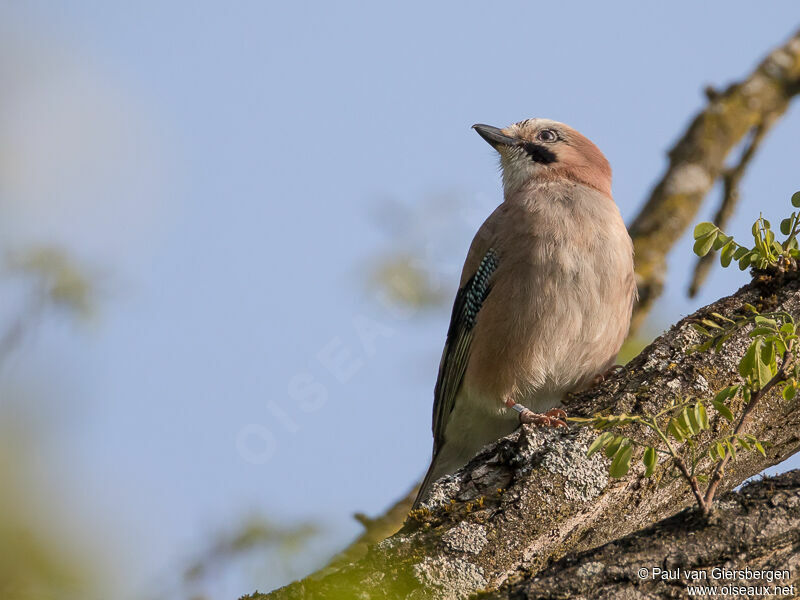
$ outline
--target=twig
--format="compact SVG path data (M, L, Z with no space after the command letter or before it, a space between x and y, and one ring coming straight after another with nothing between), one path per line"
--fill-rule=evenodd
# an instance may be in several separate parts
M786 379L786 374L787 366L792 362L793 358L791 349L787 349L785 353L780 367L772 378L761 388L753 393L738 422L733 431L733 436L737 435L741 432L759 401L776 385ZM719 460L709 481L701 508L705 516L709 513L718 487L724 474L724 470L731 457L731 453L727 452L723 458Z
M704 496L699 487L698 481L695 475L690 472L684 461L672 445L667 436L658 425L657 418L653 417L650 421L650 426L659 436L666 445L675 465L687 481L696 500L702 511L706 514L706 501Z
M703 514L708 514L709 510L710 510L708 502L699 487L699 484L696 476L690 473L684 462L680 457L674 456L673 459L675 464L688 482L697 502L700 507Z
M739 185L748 166L764 138L776 119L774 115L768 114L758 125L753 128L749 141L736 165L722 173L723 191L721 201L712 222L721 229L725 229L733 213L739 198ZM689 296L694 298L705 281L716 257L716 252L712 251L698 259L688 291Z

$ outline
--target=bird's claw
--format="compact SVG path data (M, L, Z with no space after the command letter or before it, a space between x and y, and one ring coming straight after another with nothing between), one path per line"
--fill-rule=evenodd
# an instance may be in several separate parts
M527 408L519 414L520 423L551 427L567 427L565 420L567 415L564 410L557 408L553 408L543 414L535 413Z

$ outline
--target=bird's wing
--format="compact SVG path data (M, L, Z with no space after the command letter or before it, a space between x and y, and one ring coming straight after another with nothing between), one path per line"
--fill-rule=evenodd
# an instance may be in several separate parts
M492 276L497 268L499 261L497 253L490 247L483 255L475 271L457 292L439 370L438 377L434 392L433 421L432 425L434 440L433 454L435 457L443 442L446 424L449 416L454 407L456 395L461 385L468 361L473 331L480 310L491 289Z

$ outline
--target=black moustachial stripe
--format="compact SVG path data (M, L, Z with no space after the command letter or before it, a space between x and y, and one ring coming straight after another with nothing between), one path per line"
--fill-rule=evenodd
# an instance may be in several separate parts
M465 287L464 310L464 324L468 330L474 327L478 313L490 290L490 286L489 281L492 274L498 266L498 259L497 255L493 249L489 249L483 258L478 268Z
M523 148L533 161L543 164L550 164L556 161L556 155L544 146L530 142L526 142L523 146Z

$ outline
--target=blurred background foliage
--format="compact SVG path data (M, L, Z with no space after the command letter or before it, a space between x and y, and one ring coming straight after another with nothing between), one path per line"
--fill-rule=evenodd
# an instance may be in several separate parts
M31 421L25 418L24 406L19 405L26 399L19 389L0 389L0 599L84 598L93 596L100 576L92 556L79 551L85 540L72 540L57 526L58 520L69 519L56 496L48 496L29 475L36 453L35 448L45 434ZM16 349L31 337L44 319L86 320L94 310L91 281L64 251L55 248L39 247L5 255L0 272L0 293L3 298L4 318L0 324L0 369L7 368ZM16 302L7 302L14 296Z
M46 444L45 433L28 417L24 401L40 401L8 386L0 391L0 600L82 600L108 597L106 586L114 583L104 572L103 563L110 559L102 539L90 539L79 529L61 527L61 523L73 518L59 501L59 497L43 489L30 477L37 454L36 444ZM260 580L278 577L289 580L299 577L313 565L297 558L308 552L308 543L325 531L313 520L279 525L262 515L249 515L225 529L208 536L207 546L176 560L159 579L153 581L144 595L154 599L209 598L206 591L215 579L237 573L237 577L254 585ZM59 319L85 325L99 310L95 284L88 268L80 264L63 248L33 247L6 254L0 272L0 294L5 299L0 334L0 370L13 361L15 350L32 339L44 320Z

